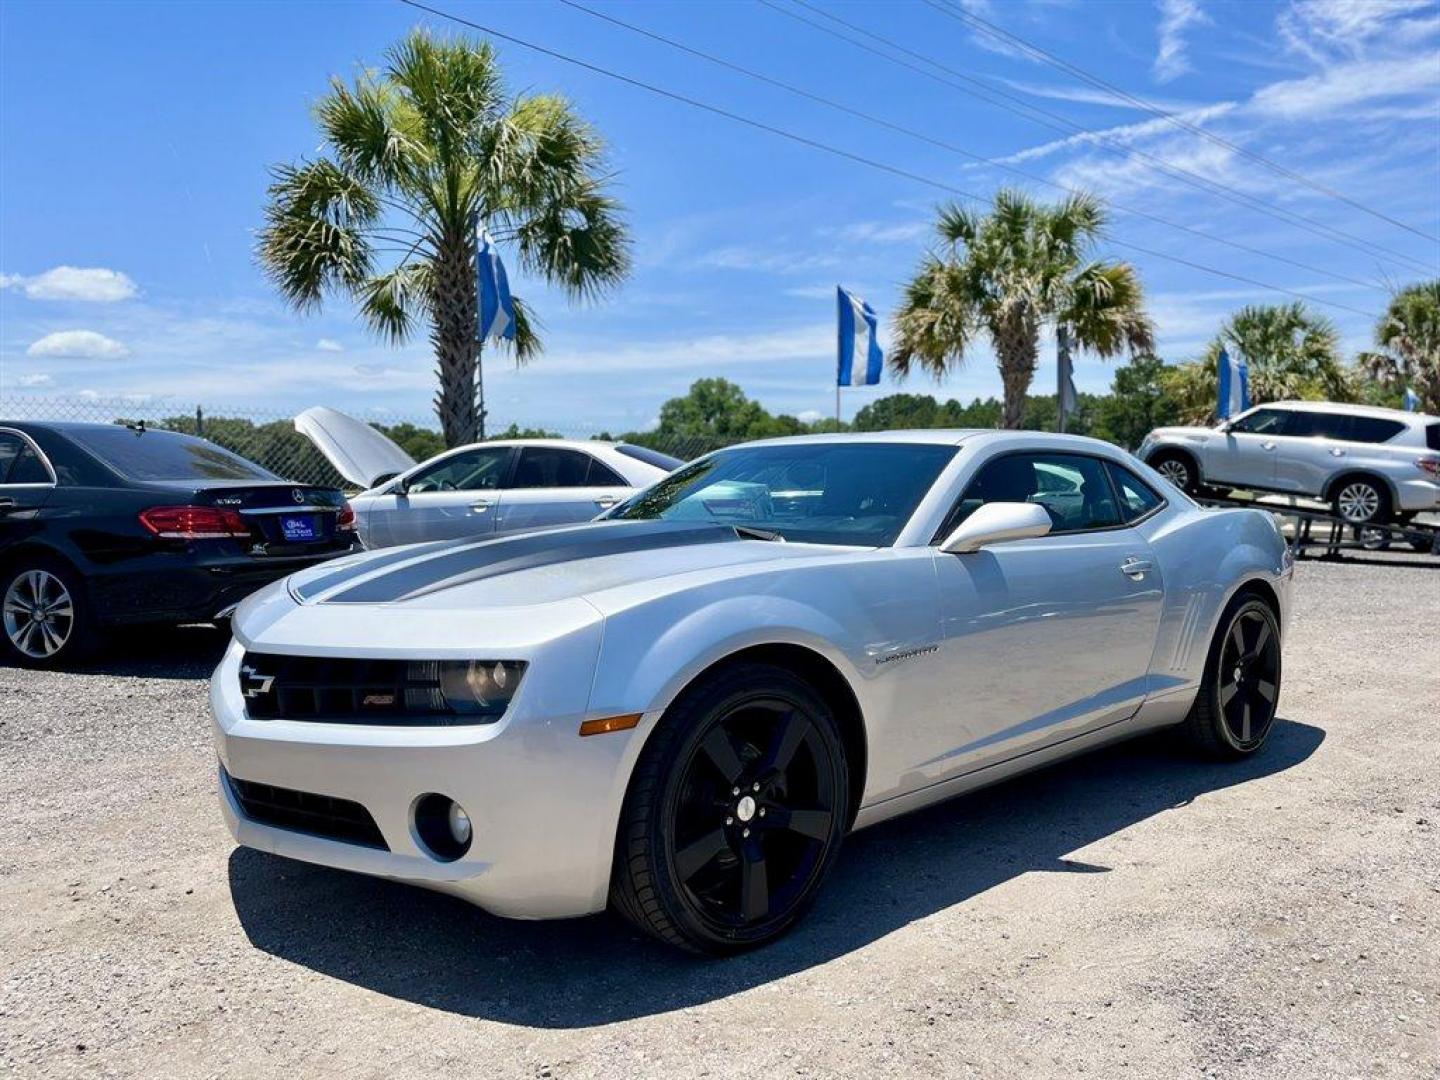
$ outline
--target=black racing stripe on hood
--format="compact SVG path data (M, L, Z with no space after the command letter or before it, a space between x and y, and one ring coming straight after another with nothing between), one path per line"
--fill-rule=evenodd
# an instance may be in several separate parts
M467 537L461 539L426 543L393 548L384 552L368 552L361 556L357 563L339 568L306 581L301 587L292 589L293 595L300 601L306 601L348 581L388 566L415 559L429 552L450 550L458 547L475 545L481 538Z
M382 603L415 598L438 590L519 571L586 559L701 544L721 543L740 539L732 528L708 523L696 524L655 521L597 524L581 530L530 533L458 551L438 553L432 558L371 578L328 598L325 603Z

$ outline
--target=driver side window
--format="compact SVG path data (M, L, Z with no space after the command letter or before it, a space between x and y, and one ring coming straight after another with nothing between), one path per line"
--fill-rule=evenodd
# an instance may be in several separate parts
M1286 411L1271 409L1260 409L1236 421L1230 428L1231 432L1276 435L1285 434L1286 425L1289 415Z
M410 494L443 491L472 491L497 489L501 486L511 454L510 447L477 448L460 452L412 476L406 488Z
M1107 528L1121 524L1121 515L1103 463L1098 459L1074 454L1020 453L1000 456L986 463L970 483L942 532L945 536L983 504L991 502L1031 502L1043 506L1052 520L1052 534Z

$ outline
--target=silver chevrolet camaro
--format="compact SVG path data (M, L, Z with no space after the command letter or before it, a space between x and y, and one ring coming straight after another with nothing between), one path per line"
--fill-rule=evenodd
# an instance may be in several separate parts
M590 523L506 537L435 543L362 554L302 572L251 597L234 617L235 639L212 679L221 807L237 841L269 852L452 892L502 916L574 917L611 906L651 934L690 951L723 952L764 943L793 926L816 896L849 831L1139 732L1175 725L1204 752L1238 759L1263 747L1275 718L1292 561L1274 516L1259 510L1202 510L1147 466L1107 443L1028 432L926 431L781 439L729 448L689 464Z

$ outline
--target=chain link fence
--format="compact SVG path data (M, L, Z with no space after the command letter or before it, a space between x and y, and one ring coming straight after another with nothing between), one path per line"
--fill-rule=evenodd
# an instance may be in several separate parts
M37 420L133 424L143 422L147 428L197 434L255 463L285 479L300 483L351 488L309 439L295 431L292 412L276 410L220 408L135 397L21 395L7 394L0 402L0 420ZM665 453L684 461L729 444L734 440L641 433L617 434L513 423L503 428L491 421L491 439L518 438L621 439ZM369 421L419 462L443 450L444 443L433 416L388 415Z

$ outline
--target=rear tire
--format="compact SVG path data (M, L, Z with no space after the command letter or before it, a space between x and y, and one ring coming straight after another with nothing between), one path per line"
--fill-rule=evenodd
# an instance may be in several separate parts
M780 666L747 662L719 668L690 688L666 712L641 753L622 811L610 895L612 907L639 929L690 953L726 954L768 943L792 928L807 911L834 864L848 820L849 778L844 745L829 705L809 684Z
M1202 685L1182 728L1189 744L1207 756L1223 759L1238 759L1252 755L1264 746L1273 727L1281 682L1281 651L1278 621L1270 605L1252 595L1244 593L1227 607L1208 653Z
M1191 458L1184 454L1172 451L1162 451L1152 455L1149 464L1176 487L1188 494L1197 494L1200 488L1200 479L1197 466Z
M0 647L6 659L20 666L39 669L59 668L76 662L92 651L97 642L97 635L82 576L66 563L42 554L23 555L0 571Z
M1335 488L1332 502L1334 513L1353 526L1361 526L1373 523L1378 524L1389 521L1391 513L1389 493L1382 483L1363 477L1354 477L1343 481Z

